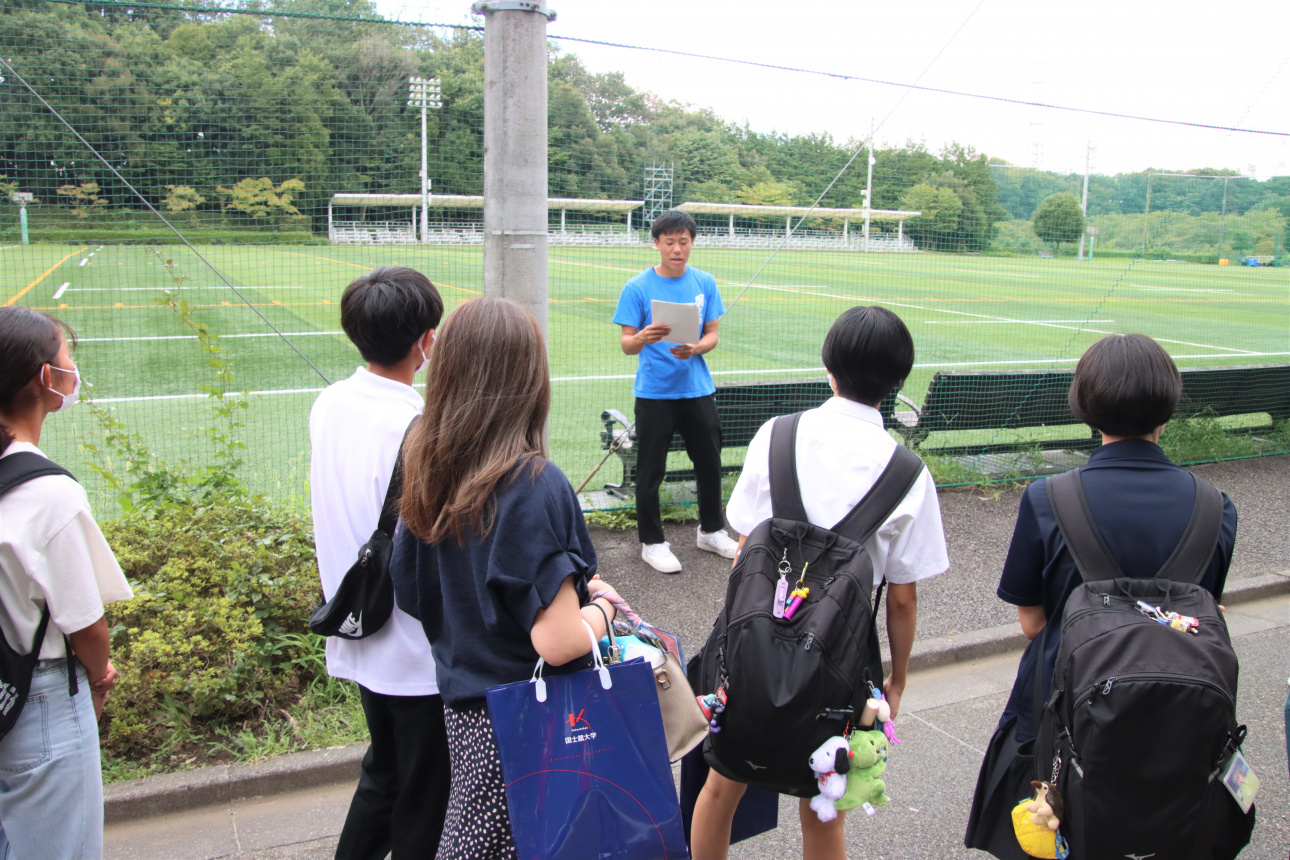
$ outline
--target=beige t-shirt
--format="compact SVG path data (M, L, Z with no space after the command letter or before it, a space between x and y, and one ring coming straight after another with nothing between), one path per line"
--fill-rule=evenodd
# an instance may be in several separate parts
M134 597L132 591L105 538L94 519L84 490L76 481L61 475L36 477L0 497L0 627L13 650L28 654L47 600L52 616L39 655L42 660L66 657L63 635L84 629L103 616L105 604ZM45 456L32 444L13 441L4 453L6 457L24 450Z

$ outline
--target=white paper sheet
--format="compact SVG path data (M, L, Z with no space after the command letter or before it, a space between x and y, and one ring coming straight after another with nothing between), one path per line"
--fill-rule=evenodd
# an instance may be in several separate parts
M651 300L652 324L665 323L671 327L670 333L662 338L663 342L696 344L701 338L701 320L699 306L695 303L676 303L658 300Z

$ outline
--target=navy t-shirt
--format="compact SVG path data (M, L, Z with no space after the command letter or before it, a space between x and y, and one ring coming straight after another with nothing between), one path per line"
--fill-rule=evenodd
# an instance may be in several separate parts
M1079 471L1095 523L1115 560L1130 578L1151 578L1172 554L1190 520L1195 499L1195 483L1190 473L1171 462L1157 444L1143 440L1124 440L1099 447ZM1043 606L1047 620L1047 637L1035 637L1022 656L1015 684L999 725L1017 717L1016 740L1023 743L1037 734L1034 716L1034 672L1041 641L1045 641L1044 698L1049 693L1058 648L1062 616L1068 598L1082 580L1061 534L1048 499L1046 479L1033 482L1023 495L1013 536L997 592L998 598L1018 606ZM1224 493L1224 512L1218 545L1200 584L1221 600L1235 541L1238 512Z
M430 546L402 528L397 533L390 568L398 607L422 622L436 665L439 689L446 705L459 709L483 705L487 688L530 678L538 658L529 636L538 612L551 604L565 579L572 577L581 605L588 603L587 581L597 569L596 554L575 494L565 475L553 464L542 460L543 468L536 477L530 464L519 465L494 493L496 513L490 533L484 537L468 532L463 546L451 538ZM545 671L555 674L591 666L589 638L587 658Z

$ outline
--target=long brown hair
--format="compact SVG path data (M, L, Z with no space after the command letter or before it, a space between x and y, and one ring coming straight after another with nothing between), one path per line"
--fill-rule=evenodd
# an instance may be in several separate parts
M494 491L505 476L517 477L516 465L528 459L536 476L546 457L544 429L550 406L550 384L545 346L535 318L519 304L506 299L485 297L469 300L453 310L439 330L430 355L424 413L410 433L404 450L404 482L400 513L406 528L426 543L438 543L451 536L461 545L468 529L482 536L491 530L495 513Z

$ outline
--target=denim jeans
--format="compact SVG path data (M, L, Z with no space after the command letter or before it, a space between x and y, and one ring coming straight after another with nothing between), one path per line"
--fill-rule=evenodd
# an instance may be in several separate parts
M85 669L77 663L79 689L75 698L69 696L66 660L39 660L23 712L14 728L0 742L0 860L87 860L102 856L103 832L103 797L98 732Z

